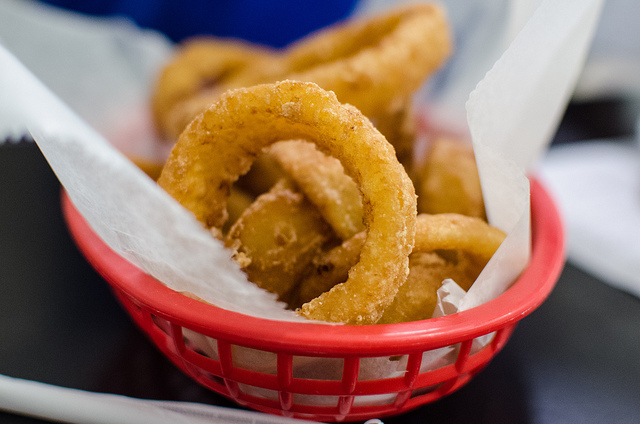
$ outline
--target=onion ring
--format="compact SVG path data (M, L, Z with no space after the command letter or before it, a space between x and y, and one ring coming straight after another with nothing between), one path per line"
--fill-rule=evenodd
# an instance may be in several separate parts
M353 19L331 26L310 35L280 51L265 55L253 47L240 46L237 58L222 45L220 56L210 73L219 79L219 69L227 64L247 66L241 78L234 77L229 81L220 81L222 90L286 79L315 82L321 87L334 92L341 103L348 103L356 107L371 119L397 151L402 162L409 156L406 131L397 131L395 122L405 114L404 110L411 102L413 94L424 82L451 54L452 41L445 12L440 5L424 3L400 7L375 16ZM220 96L220 91L196 94L204 71L194 71L189 74L191 78L186 84L193 95L183 97L181 102L160 102L176 106L156 121L169 137L177 137L190 121ZM182 68L186 60L176 59L174 68ZM164 71L179 77L178 71Z
M400 7L375 16L355 19L320 30L289 46L285 56L286 67L290 72L286 78L297 80L315 82L324 89L334 91L341 102L354 105L370 118L398 111L422 84L428 76L450 55L452 47L446 15L442 6L428 3L419 3Z
M346 240L339 245L321 254L314 258L295 289L295 294L292 296L291 303L294 307L299 307L303 304L312 300L336 285L345 281L348 277L348 272L359 260L362 247L366 239L366 232L363 231Z
M431 318L437 302L437 291L441 286L444 279L449 278L459 281L457 274L459 274L457 264L452 264L433 252L414 252L410 257L410 272L406 282L401 288L391 304L386 310L378 323L383 324L413 321Z
M448 213L431 215L427 214L419 214L417 218L416 237L414 251L427 252L439 250L461 250L481 258L486 261L491 258L506 236L502 230L490 225L482 219L459 214Z
M446 214L432 215L420 214L417 216L415 245L410 258L410 271L408 280L400 289L397 295L404 300L394 300L394 312L385 312L385 322L390 322L402 315L415 316L418 312L409 312L422 296L428 300L433 296L425 293L411 300L412 293L423 289L427 291L436 284L428 281L435 275L446 275L442 278L453 278L463 289L467 290L498 248L506 236L504 232L481 219L457 214ZM366 235L362 232L313 260L309 269L297 287L297 302L300 303L316 297L347 279L349 269L359 260L360 248ZM415 259L415 265L424 268L427 262L426 270L412 269L411 258L415 255L429 254L443 251L453 251L447 257L454 257L455 266L449 264L445 267L433 265L438 261L422 259Z
M295 182L300 189L318 209L322 215L341 239L345 240L364 230L363 217L363 210L361 196L357 186L351 178L345 174L343 166L338 159L328 156L317 150L313 144L300 140L278 142L270 147L269 154L275 158L284 170Z
M280 300L287 301L287 296L298 280L308 264L317 255L324 244L335 235L314 206L287 182L283 181L278 183L268 192L258 197L242 214L229 231L225 238L225 245L234 251L234 259L239 263L251 282L268 291L277 294Z
M229 91L200 115L183 131L171 152L158 181L162 187L207 226L220 228L226 219L225 201L232 183L250 168L252 162L262 149L280 140L303 138L316 144L320 150L340 160L347 174L353 178L362 193L367 238L360 254L360 260L350 271L348 280L300 307L299 313L310 319L357 324L376 323L408 275L408 258L414 243L416 212L416 199L413 184L396 158L394 149L364 115L354 107L341 104L333 93L323 90L315 84L292 81L285 81Z
M485 209L481 185L472 145L466 142L456 139L440 137L431 140L424 162L416 174L416 189L419 195L418 202L418 209L420 213L436 214L445 213L456 213L486 219Z
M192 38L182 44L170 62L162 70L152 94L151 105L155 123L161 134L172 141L193 117L202 110L203 106L211 102L212 95L216 97L232 86L239 87L246 84L254 84L273 72L281 73L273 50L264 46L238 40L209 37ZM191 117L185 118L176 115L176 105L194 98L201 98L200 103L195 112L188 111Z
M271 149L281 143L287 142L279 142L265 149L262 154L258 156L247 173L240 177L236 185L252 195L256 196L264 193L268 191L277 183L283 179L290 179L290 175L286 173L276 159L270 153Z
M227 201L227 210L229 218L225 223L222 229L222 233L227 233L230 227L239 219L242 214L255 200L255 199L252 195L237 187L233 186L230 191Z
M376 117L374 123L376 127L395 148L398 159L406 168L411 176L413 172L413 162L417 130L417 119L414 110L412 98L406 101L405 106L395 111L390 111L386 114L382 114Z

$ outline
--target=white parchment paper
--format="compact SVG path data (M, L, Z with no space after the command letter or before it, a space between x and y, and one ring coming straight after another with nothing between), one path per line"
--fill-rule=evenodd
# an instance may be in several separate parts
M220 307L251 315L280 320L300 320L273 297L249 283L225 249L184 210L132 164L121 152L138 145L151 154L156 154L147 110L150 82L171 48L159 34L138 30L125 21L126 37L120 33L124 21L90 20L28 2L9 1L2 4L3 30L10 21L30 28L17 45L0 29L0 39L6 48L0 50L0 136L30 132L73 201L97 233L117 252L173 289L189 291ZM467 119L478 162L490 222L508 232L508 237L468 294L461 298L460 309L469 308L495 297L512 283L529 259L529 189L526 174L547 145L574 86L585 57L601 5L601 0L554 0L527 2L523 0L510 7L504 2L473 3L478 10L507 19L487 50L490 59L499 58L485 76L487 58L477 67L470 66L463 53L478 57L481 46L464 43L458 31L462 51L432 93L451 117L464 111L463 97L468 97ZM38 46L62 43L69 56L61 59L32 51ZM90 90L63 89L69 77L49 76L55 70L77 75ZM472 33L488 33L487 28L467 29ZM463 92L479 82L469 97ZM85 64L94 56L100 65ZM433 110L439 110L435 100L423 99L432 103ZM42 81L55 85L54 94ZM451 12L463 7L459 2ZM106 90L95 89L106 83ZM480 15L466 17L472 21Z
M149 90L157 72L174 48L161 34L141 30L124 19L95 19L60 11L29 0L6 0L0 3L0 122L0 140L31 134L80 212L111 248L174 290L189 291L218 306L250 315L278 320L303 320L277 302L274 296L249 283L229 254L194 218L129 161L125 155L160 158L167 154L154 137L148 106ZM440 292L439 316L468 309L498 296L515 280L530 259L529 183L526 177L546 148L583 64L603 0L445 0L455 31L457 52L442 72L433 78L416 98L440 126L468 133L474 146L490 222L509 234L468 294L462 291L450 280ZM26 396L0 404L5 409L59 419L75 412L76 393L68 393L63 389L46 387L42 399ZM406 369L406 358L363 358L358 379L367 380L402 375ZM296 375L311 376L318 370L339 380L343 363L329 358L294 357ZM233 359L263 371L277 368L275 355L238 346ZM438 368L456 359L456 345L424 353L422 371ZM214 358L218 355L214 341L186 330L186 337ZM144 402L127 401L131 408L123 411L137 417L154 417L157 411ZM356 13L368 13L399 2L380 0L362 1ZM393 394L374 397L356 397L354 404L386 403ZM22 393L22 381L2 381L9 393ZM91 415L113 399L99 398L96 405L88 405ZM262 393L257 388L242 388L257 396L278 397L276 392Z

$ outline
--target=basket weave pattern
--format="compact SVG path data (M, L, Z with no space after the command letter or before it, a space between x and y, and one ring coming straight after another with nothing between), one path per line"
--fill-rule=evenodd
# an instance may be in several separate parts
M323 421L355 421L397 414L436 400L461 388L502 349L520 320L537 308L552 290L564 263L564 238L560 219L552 201L539 183L532 179L531 191L532 233L532 257L529 266L507 292L495 299L478 307L445 317L410 323L364 326L330 326L310 323L276 322L242 315L199 302L170 290L120 257L106 246L90 228L63 192L62 204L69 229L80 249L98 272L109 282L116 296L140 328L169 359L200 384L245 406L272 414ZM382 378L367 377L367 368L378 362L395 367L393 372ZM431 361L434 351L446 353L444 361ZM301 371L306 366L316 372L312 377ZM249 352L255 360L241 360ZM336 369L327 376L322 374L325 369Z

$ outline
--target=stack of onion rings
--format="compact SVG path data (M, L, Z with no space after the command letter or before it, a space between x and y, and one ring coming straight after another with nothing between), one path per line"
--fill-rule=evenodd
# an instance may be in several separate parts
M415 244L411 257L425 253L462 252L467 265L473 267L468 279L454 278L466 290L493 255L504 239L506 234L479 218L452 213L432 215L417 214ZM301 282L297 294L297 298L293 301L294 305L301 304L323 293L346 279L349 269L358 261L361 248L366 237L366 232L361 232L340 245L315 258ZM436 279L415 278L419 268L410 266L409 281L403 285L396 297L409 297L410 290L431 294L430 299L435 300L435 292L444 278ZM469 270L469 266L458 266L457 262L461 258L455 257L455 265L441 257L439 261L446 265L442 267L434 267L432 258L430 268L451 278L463 276ZM415 316L416 312L407 312L425 306L415 301L419 306L412 307L409 302L401 301L394 308L398 313ZM435 285L433 290L422 289L426 283ZM416 285L422 288L416 290Z
M452 43L444 10L437 5L422 3L398 8L384 14L340 23L312 34L281 51L237 41L211 38L193 40L184 44L175 57L164 69L154 91L152 103L156 125L163 137L174 140L192 119L228 89L287 79L314 82L324 89L333 91L341 102L354 105L373 121L393 145L402 161L410 157L412 128L395 124L411 113L411 97L424 82L449 56Z
M201 37L186 41L179 48L171 60L162 70L155 86L151 101L151 107L155 124L163 136L175 137L185 125L173 123L185 118L191 121L200 110L195 110L191 117L181 118L175 106L187 103L195 98L205 98L207 103L212 98L219 96L227 86L240 86L253 83L257 78L257 72L265 73L274 72L279 63L276 59L274 50L264 46L252 44L244 41L206 37ZM174 125L180 127L175 130Z
M413 248L416 217L416 199L413 184L395 156L395 151L385 139L357 109L340 103L333 93L322 90L316 84L290 81L229 91L193 121L180 136L169 157L158 180L160 185L208 227L221 228L227 217L225 204L231 185L250 168L252 162L263 148L281 140L302 138L314 143L325 153L338 158L360 189L363 199L364 220L367 236L360 253L360 261L350 269L348 280L300 307L300 314L311 319L357 324L375 323L393 299L408 274L408 257Z
M450 212L486 219L484 203L481 186L473 149L470 143L447 137L438 136L432 139L426 153L425 161L413 171L416 189L419 195L418 206L420 212L431 214L436 214Z
M298 277L310 261L320 253L322 247L332 236L331 229L311 202L286 180L282 180L264 194L255 199L241 214L225 235L225 244L235 252L234 258L242 267L250 281L262 288L278 295L279 299L286 300L297 281Z
M299 188L319 210L321 214L341 239L348 239L365 228L362 221L363 209L360 193L354 181L345 174L343 167L338 159L325 155L316 149L314 145L301 140L276 143L272 146L269 152L278 162ZM315 172L308 172L311 168Z
M412 170L415 123L411 95L450 53L451 45L444 11L431 3L402 7L385 14L336 25L306 38L281 51L230 40L201 39L188 42L163 72L152 100L155 120L162 134L177 140L157 180L159 184L227 245L251 282L275 294L305 318L350 324L388 323L429 318L435 306L436 292L445 278L453 279L466 291L503 240L505 233L487 224L471 146L456 140L435 139L420 167ZM157 176L157 167L141 163L152 178ZM415 185L421 196L417 204Z

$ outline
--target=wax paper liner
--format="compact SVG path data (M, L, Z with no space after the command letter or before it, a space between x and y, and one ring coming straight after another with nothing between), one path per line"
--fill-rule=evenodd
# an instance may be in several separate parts
M89 87L100 86L105 75L134 74L137 84L114 82L108 90L60 91L55 94L5 49L0 49L1 76L0 81L0 135L16 135L27 130L33 137L79 211L107 244L127 259L174 290L190 292L222 308L273 320L302 320L269 294L249 282L227 252L193 217L150 180L122 154L164 155L152 132L147 104L151 80L173 48L158 34L137 30L121 20L114 22L91 19L100 31L99 37L85 19L27 2L7 2L13 15L3 14L6 21L33 26L34 43L56 44L56 34L61 30L71 58L65 58L67 65L90 50L100 52L101 66L64 68L84 77ZM459 53L419 94L416 101L431 113L429 119L440 118L443 126L458 125L465 109L466 94L473 89L466 104L468 131L474 146L490 222L509 234L469 292L451 304L462 311L494 298L508 288L528 262L530 250L529 187L527 177L546 148L578 78L601 7L601 1L563 0L559 1L483 3L477 14L456 15L456 11L468 10L452 2L452 21L458 24L455 35ZM372 376L388 375L398 371L385 357L381 362L362 367ZM45 62L30 67L44 81L56 57L45 57ZM473 58L480 55L478 40L487 41L486 57L473 67ZM448 350L422 362L428 367L447 357ZM13 45L15 56L37 60L39 55L30 55ZM96 37L75 49L68 47L89 34ZM123 26L128 28L126 44L116 34ZM502 25L488 30L498 16L503 16ZM365 13L375 8L364 3L357 13ZM11 50L9 39L0 31L3 43ZM488 71L487 59L499 58ZM34 21L32 11L43 13ZM64 103L75 105L75 112ZM65 23L64 30L55 25ZM250 360L252 352L244 352Z

